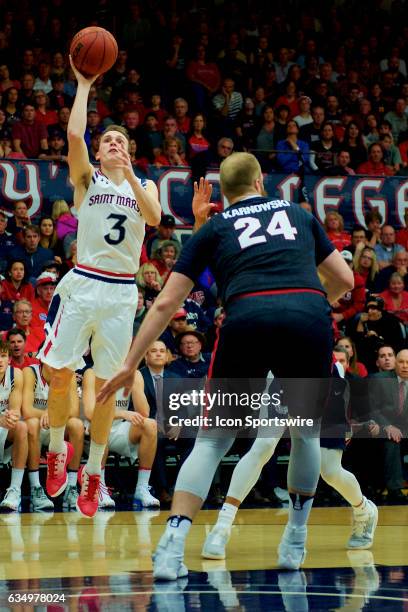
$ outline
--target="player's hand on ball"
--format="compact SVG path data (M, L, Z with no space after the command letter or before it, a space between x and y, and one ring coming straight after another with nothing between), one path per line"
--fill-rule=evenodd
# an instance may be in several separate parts
M135 372L134 368L130 369L128 366L124 365L110 380L106 381L99 391L96 398L98 403L105 403L108 399L111 396L119 389L124 388L124 395L127 397L133 385Z
M78 84L88 85L91 86L97 79L100 75L98 74L87 78L76 68L73 62L72 57L73 56L69 55L69 59L71 67L77 80Z

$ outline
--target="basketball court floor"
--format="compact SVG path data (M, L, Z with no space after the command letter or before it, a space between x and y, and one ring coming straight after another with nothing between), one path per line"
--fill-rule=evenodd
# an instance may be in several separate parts
M277 610L304 612L311 610L408 610L408 507L380 507L375 544L371 551L347 551L345 547L350 531L351 512L346 508L313 508L310 522L307 559L301 572L285 572L276 570L276 548L287 517L287 509L250 509L240 511L228 548L227 561L209 561L200 558L202 543L217 514L214 510L201 511L190 532L186 549L186 562L190 570L189 577L173 583L154 583L152 577L151 553L162 532L168 513L164 511L118 512L114 513L100 512L90 521L74 513L0 515L0 610L77 611L163 611L176 612L204 610L264 611Z

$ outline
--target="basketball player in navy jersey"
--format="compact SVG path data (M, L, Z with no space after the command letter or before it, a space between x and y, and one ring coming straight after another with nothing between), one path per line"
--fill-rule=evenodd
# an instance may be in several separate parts
M78 212L77 265L59 283L50 306L46 326L47 338L38 357L53 369L50 382L48 405L50 428L47 480L47 493L54 498L65 490L68 480L66 467L72 459L73 449L69 442L64 442L64 432L68 414L66 402L74 371L83 365L82 357L91 341L97 390L122 364L131 343L133 321L137 303L137 292L134 277L138 269L146 223L155 226L160 222L161 211L156 185L151 181L140 180L134 174L128 151L129 138L124 127L110 125L102 135L97 158L100 163L100 171L91 166L84 138L89 90L97 76L86 79L70 61L79 84L68 125L68 161L71 181L74 187L74 204ZM92 425L90 452L86 467L77 474L82 489L77 501L77 508L84 516L91 517L97 512L101 464L114 414L115 404L113 396L106 404L96 404Z
M130 388L134 372L154 338L164 330L172 315L186 297L205 268L209 266L215 278L226 316L213 357L210 377L228 382L242 379L241 390L245 389L245 381L265 380L269 369L279 378L313 379L330 377L332 358L332 334L329 302L334 301L353 287L353 275L338 251L334 249L317 220L296 204L264 197L263 177L259 163L252 154L236 153L224 160L220 169L221 188L230 205L225 211L212 218L187 242L168 282L144 320L123 367L101 390L98 398L101 402L120 387ZM232 445L236 433L214 431L210 429L200 431L192 451L179 472L167 527L156 549L154 564L154 579L175 580L188 574L183 561L185 540L193 519L206 497L218 464ZM290 495L289 518L279 549L279 566L288 569L299 569L305 555L306 525L311 508L320 470L319 418L312 434L298 428L293 434L287 485ZM303 386L294 384L288 388L293 414L320 416L322 409L310 379L306 389L314 393L308 406ZM308 361L292 359L295 344L300 355L307 351ZM205 198L206 187L202 180L194 198ZM242 359L242 346L246 346L248 359ZM319 279L318 268L324 278L324 287ZM222 407L217 406L218 413L222 414Z

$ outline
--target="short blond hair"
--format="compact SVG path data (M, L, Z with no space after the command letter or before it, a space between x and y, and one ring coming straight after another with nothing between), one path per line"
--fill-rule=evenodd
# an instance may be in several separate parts
M129 134L126 128L122 126L114 124L110 124L112 125L107 126L102 133L101 136L102 137L107 133L113 131L115 131L121 133L127 139L128 143L130 139Z
M53 202L52 211L52 218L55 222L62 214L70 213L70 208L67 202L63 199L58 199L60 200L56 200Z
M249 153L241 152L233 153L222 162L220 168L220 182L222 191L228 200L244 195L248 192L249 189L253 189L255 180L259 178L262 174L260 165L255 156Z

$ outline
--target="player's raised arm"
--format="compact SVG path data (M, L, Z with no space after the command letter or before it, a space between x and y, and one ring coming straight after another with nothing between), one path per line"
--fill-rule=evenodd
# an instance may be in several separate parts
M71 67L75 74L78 85L76 94L69 120L67 130L69 147L68 152L68 161L70 174L70 178L75 188L74 199L75 206L79 208L92 176L92 166L90 165L88 152L84 138L86 128L87 116L87 108L89 91L92 84L96 79L98 75L92 77L87 79L76 69L70 57Z

